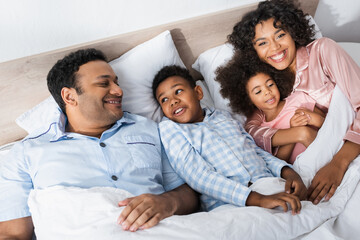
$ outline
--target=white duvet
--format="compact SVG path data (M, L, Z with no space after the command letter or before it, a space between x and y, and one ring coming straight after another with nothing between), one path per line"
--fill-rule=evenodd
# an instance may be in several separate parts
M29 202L36 233L38 239L99 239L103 240L110 239L208 239L308 239L346 239L359 237L359 221L357 216L360 212L360 190L358 184L360 177L360 156L350 166L334 196L327 202L322 202L315 206L311 202L303 201L301 214L293 216L290 212L284 212L280 209L267 209L256 207L246 207L240 208L229 205L225 205L210 212L201 212L183 216L173 216L163 220L156 226L150 229L134 232L123 231L116 221L122 209L117 206L117 202L131 195L127 191L113 188L100 188L84 189L58 186L41 190L33 190L30 195ZM318 169L331 159L333 155L342 145L342 139L349 125L353 121L354 113L348 101L338 88L335 89L328 115L314 142L296 160L294 167L308 184ZM273 184L273 179L261 181L256 187L260 189L273 189L269 185Z

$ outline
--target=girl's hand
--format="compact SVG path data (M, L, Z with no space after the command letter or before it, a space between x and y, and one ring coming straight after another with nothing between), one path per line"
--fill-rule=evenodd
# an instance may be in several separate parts
M309 124L310 120L310 116L304 112L302 111L298 111L300 112L295 112L295 113L291 119L290 120L290 127L294 127L305 126Z
M322 125L325 119L325 114L319 109L315 107L314 111L310 111L310 110L304 108L300 108L296 110L294 116L298 114L299 115L303 116L307 116L308 120L307 125L315 126L316 127L320 128ZM291 125L291 121L290 119L290 123Z

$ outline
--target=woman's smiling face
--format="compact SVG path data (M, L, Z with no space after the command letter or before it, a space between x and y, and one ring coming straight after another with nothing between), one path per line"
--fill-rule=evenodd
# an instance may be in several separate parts
M260 59L265 62L269 64L275 68L279 70L283 70L289 67L292 71L296 71L296 48L295 43L293 39L289 33L280 28L275 28L273 25L274 18L271 18L267 20L259 23L255 26L255 36L253 40L254 47Z

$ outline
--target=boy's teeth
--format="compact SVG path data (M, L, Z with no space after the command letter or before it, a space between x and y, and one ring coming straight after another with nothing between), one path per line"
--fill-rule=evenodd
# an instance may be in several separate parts
M180 110L181 112L183 108L180 108L176 110L175 113L176 114L180 112Z

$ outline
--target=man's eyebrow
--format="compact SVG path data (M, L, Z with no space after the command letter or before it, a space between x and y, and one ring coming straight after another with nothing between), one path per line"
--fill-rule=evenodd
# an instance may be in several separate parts
M112 78L112 76L110 75L100 75L95 78L97 79L101 79L108 78ZM117 80L117 75L116 78Z
M118 76L115 75L115 79L114 76L112 75L100 75L96 77L95 80L100 80L98 81L105 79L113 79L114 78L114 81L118 82Z

